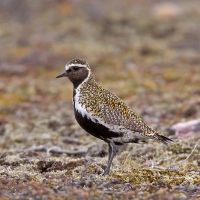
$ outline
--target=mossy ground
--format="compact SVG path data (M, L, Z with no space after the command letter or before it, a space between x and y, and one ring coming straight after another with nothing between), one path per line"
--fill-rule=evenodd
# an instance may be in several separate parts
M113 2L85 1L72 2L58 1L27 1L17 4L12 0L8 3L0 3L0 19L1 23L0 34L0 131L0 199L119 199L200 199L200 156L199 131L194 132L192 136L184 139L170 130L171 125L183 121L187 121L200 118L200 35L199 26L200 22L199 1L190 1L182 0L170 3L165 1L117 1ZM77 124L74 118L71 101L72 95L72 84L66 79L54 79L58 74L64 70L64 66L70 59L77 57L85 58L91 65L95 79L102 85L124 99L145 122L163 134L175 140L169 147L152 140L145 144L130 144L121 148L114 160L110 175L103 177L102 173L107 161L107 147L105 143L85 133ZM77 151L76 155L61 153L62 150Z

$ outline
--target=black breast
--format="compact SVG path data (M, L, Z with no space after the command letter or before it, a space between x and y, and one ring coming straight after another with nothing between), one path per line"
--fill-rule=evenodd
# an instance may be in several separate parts
M98 121L94 122L92 120L87 118L87 116L85 116L83 117L79 112L74 109L75 115L75 117L80 126L87 132L96 137L105 141L107 141L112 138L121 136L120 135L120 134L115 132L109 131L109 129L103 125L97 122Z

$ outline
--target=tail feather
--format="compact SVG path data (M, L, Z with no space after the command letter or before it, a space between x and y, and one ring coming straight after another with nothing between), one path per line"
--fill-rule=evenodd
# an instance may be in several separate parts
M159 134L155 134L155 136L154 137L158 140L165 144L165 145L169 145L167 144L174 142L173 140L169 139L169 138Z

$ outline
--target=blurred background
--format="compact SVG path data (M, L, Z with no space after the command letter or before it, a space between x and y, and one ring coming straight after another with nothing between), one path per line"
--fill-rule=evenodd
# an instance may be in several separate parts
M65 112L73 117L71 102L72 94L72 84L66 79L54 79L57 75L64 71L65 64L72 58L85 58L91 66L96 80L102 85L122 98L139 114L148 122L156 126L169 126L174 123L187 119L194 119L199 117L200 71L200 13L199 8L200 4L198 0L189 1L185 0L171 1L146 0L136 1L131 0L121 1L73 0L75 1L55 0L36 1L24 0L19 1L11 0L0 1L0 109L0 118L2 122L16 123L20 122L28 123L31 119L44 118L49 118L59 112ZM69 101L69 110L65 107Z
M194 119L199 117L200 71L200 13L199 8L200 4L198 0L189 1L185 0L171 1L146 0L136 1L131 0L121 1L73 0L75 1L55 0L36 1L24 0L19 1L11 0L0 1L0 109L0 118L3 123L28 123L31 119L44 118L49 118L59 112L65 112L67 116L71 110L72 84L66 79L54 79L57 75L64 71L65 64L72 58L85 58L91 66L96 80L101 84L122 98L149 123L155 126L169 126L174 123L187 119ZM69 109L66 108L69 101Z
M0 0L0 176L0 190L9 197L13 199L10 189L12 184L29 181L30 188L22 184L14 187L21 187L13 191L21 200L20 191L24 188L24 194L32 194L42 187L55 195L62 193L69 186L66 177L73 183L76 178L74 168L78 166L82 167L80 173L84 170L87 162L92 166L87 173L87 178L101 171L106 160L106 144L84 132L77 124L74 118L72 102L72 85L68 79L55 79L57 75L64 71L65 65L72 58L82 58L87 60L91 67L96 81L123 99L139 115L152 127L159 132L176 140L177 136L174 131L169 130L172 125L178 122L200 119L200 0L178 0L174 1L162 0L114 0L19 0ZM145 181L151 183L159 177L168 177L164 184L196 184L199 179L189 173L193 170L197 174L199 170L199 154L196 148L200 131L199 124L193 132L186 128L193 137L191 140L181 140L167 149L155 142L142 145L129 145L129 150L117 155L113 165L113 170L119 174L119 169L115 166L122 166L123 173L131 172L130 177L131 183L135 189L135 184L146 184ZM185 162L177 167L185 173L173 175L157 175L153 178L146 178L145 170L132 174L142 167L152 168L153 162L158 163L165 167L170 166L172 161L189 159L188 154L194 151L194 157L190 157L190 163ZM65 150L86 150L88 157L80 162L74 159L70 164L70 157L64 154L47 156L46 152L30 153L27 149L43 144L47 148L58 147ZM159 190L160 186L153 187L147 190L146 185L138 190L140 196L143 187L145 196ZM122 184L119 188L125 187L124 182L117 179L123 175L118 176L113 173L113 185L117 180ZM75 185L82 190L84 184L78 180ZM157 195L167 194L172 195L170 191L163 190ZM102 183L99 193L103 192L106 184ZM186 199L192 196L193 190ZM174 176L182 178L174 180ZM42 180L49 180L45 182L40 184ZM31 187L35 188L32 193ZM185 196L180 196L181 200Z
M27 0L16 1L12 0L5 0L0 2L0 47L1 51L0 58L0 107L7 107L35 102L56 104L56 101L66 101L71 99L71 84L66 80L55 80L55 76L64 70L64 66L70 59L79 57L87 60L92 67L96 79L106 87L112 90L121 97L132 97L138 93L147 92L161 94L171 92L178 97L183 93L198 92L200 54L200 21L199 0L189 1L185 0L171 1L146 0L138 1L118 1L76 0L72 1L58 0L33 1Z

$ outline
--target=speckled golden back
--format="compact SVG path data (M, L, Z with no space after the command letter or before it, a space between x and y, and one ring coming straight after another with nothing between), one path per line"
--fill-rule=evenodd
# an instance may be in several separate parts
M126 105L120 98L113 94L96 83L92 76L89 79L81 85L78 89L80 93L78 102L85 108L87 112L91 113L92 115L93 116L101 120L106 124L111 125L109 126L115 125L120 126L125 132L128 131L137 132L143 135L148 137L152 137L156 132L145 124L131 109L131 108Z

